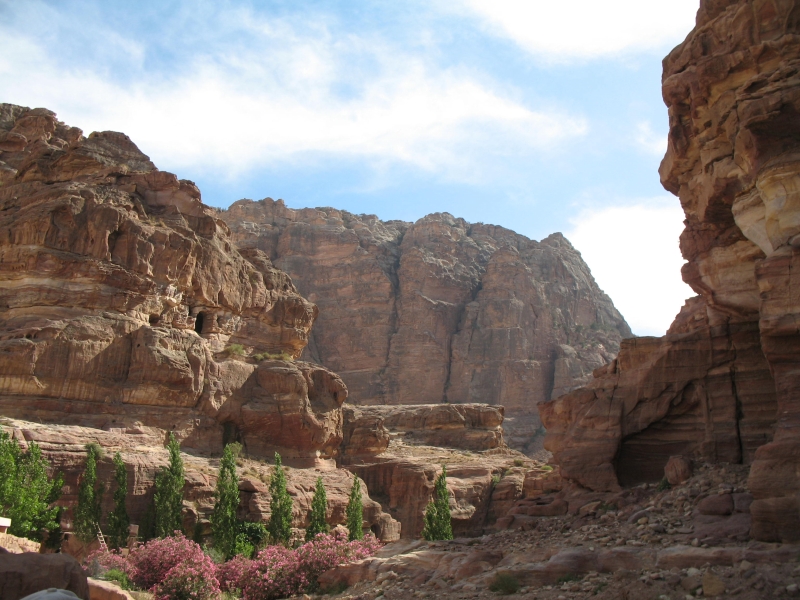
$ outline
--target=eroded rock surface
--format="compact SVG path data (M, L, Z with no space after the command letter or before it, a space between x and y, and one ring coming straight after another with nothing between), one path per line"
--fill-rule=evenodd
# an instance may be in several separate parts
M347 388L338 376L320 366L291 361L305 349L318 308L298 294L290 278L257 249L236 250L226 223L200 201L200 192L193 183L157 169L126 135L113 132L92 133L87 139L79 129L62 124L51 111L1 104L0 113L0 413L8 416L107 429L134 430L141 425L176 431L184 447L200 451L221 451L223 441L240 440L249 453L262 456L278 450L290 461L309 464L332 458L341 440L341 405L347 397Z
M800 540L800 404L800 215L800 5L797 1L703 0L693 33L664 60L663 93L670 115L669 147L660 169L663 186L679 196L687 220L680 247L687 262L682 277L700 296L688 303L665 338L625 341L618 358L609 368L599 370L593 383L542 408L543 419L551 435L546 443L552 449L564 475L594 489L614 489L622 480L652 479L670 454L688 454L713 460L752 463L749 487L754 496L752 535L760 540Z
M480 402L506 407L505 438L511 447L532 450L542 447L536 403L564 393L588 380L593 369L605 364L617 354L620 338L631 335L628 326L605 294L598 288L581 257L563 236L555 233L539 243L497 226L467 223L448 214L432 214L414 223L381 220L330 208L294 210L268 199L257 202L242 200L217 215L229 225L238 248L249 251L260 250L292 277L299 290L321 308L306 355L340 373L356 405L458 404Z

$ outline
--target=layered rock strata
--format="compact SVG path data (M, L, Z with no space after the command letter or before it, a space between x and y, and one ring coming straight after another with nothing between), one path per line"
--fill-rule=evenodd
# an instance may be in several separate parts
M688 303L665 338L626 342L614 364L600 371L588 388L577 390L541 409L549 435L546 445L552 448L566 476L594 489L613 489L623 480L652 479L669 453L684 453L712 460L751 463L749 486L754 496L752 536L764 540L800 540L800 405L800 275L800 23L800 5L797 1L703 0L694 30L664 61L663 93L670 115L669 147L660 169L663 186L679 196L687 220L680 247L687 262L682 275L701 297Z
M506 407L505 435L511 447L533 449L541 446L537 402L562 394L588 380L592 371L617 355L619 340L631 331L608 297L599 289L577 251L559 233L537 242L500 227L470 223L447 214L432 214L414 223L381 220L330 208L291 210L281 201L239 201L217 215L229 225L239 249L262 252L291 276L298 289L322 309L305 355L339 372L350 391L351 401L359 405L393 405L482 402Z
M448 472L447 481L454 534L459 535L480 535L508 512L523 495L523 478L544 472L538 463L503 445L503 407L464 404L460 405L439 404L432 405L344 407L344 438L338 463L365 480L373 498L380 502L384 511L402 523L402 538L419 538L424 522L424 512L433 495L434 481L445 464Z
M298 294L290 278L257 249L236 250L226 224L202 202L195 184L159 170L123 133L95 132L86 138L79 129L62 124L51 111L1 104L0 113L0 414L119 430L134 430L143 425L177 432L185 449L219 452L224 441L239 439L249 453L263 456L277 450L291 460L311 464L333 457L341 439L341 405L347 396L346 386L335 374L317 365L290 362L304 350L318 309Z

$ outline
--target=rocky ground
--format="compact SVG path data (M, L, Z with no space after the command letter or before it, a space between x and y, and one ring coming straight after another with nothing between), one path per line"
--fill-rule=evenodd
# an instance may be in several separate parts
M503 592L489 589L505 581L507 592L518 586L515 596L534 599L680 599L700 596L751 599L800 596L800 545L758 543L748 540L750 494L746 490L746 466L701 466L687 482L664 490L664 486L644 485L625 491L596 506L586 505L575 515L538 518L523 529L501 531L478 538L464 538L446 542L400 542L385 546L380 556L327 573L323 582L327 585L350 585L339 597L372 600L382 596L388 599L427 598L490 598Z

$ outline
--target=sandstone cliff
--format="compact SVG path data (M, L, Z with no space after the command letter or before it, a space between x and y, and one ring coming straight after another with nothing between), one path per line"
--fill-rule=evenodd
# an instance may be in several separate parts
M159 170L123 133L103 132L84 137L79 129L62 124L51 111L1 104L0 113L0 415L126 431L149 425L176 432L184 448L220 452L224 438L241 440L249 453L263 456L277 449L290 459L311 464L334 455L341 440L341 405L347 396L346 386L336 375L320 366L271 358L298 358L308 341L318 308L299 295L288 276L272 266L268 257L257 250L236 251L225 223L200 201L200 193L193 183Z
M269 199L257 202L242 200L217 215L230 226L236 245L245 252L261 251L292 277L299 290L321 308L305 356L338 372L350 391L350 401L360 405L393 405L482 402L506 407L505 436L511 446L531 450L541 446L537 403L563 393L589 380L592 370L616 357L620 339L631 331L608 297L599 289L577 251L558 233L537 243L502 227L469 223L446 214L432 214L414 223L382 220L329 208L294 210Z
M751 463L749 486L754 495L752 536L764 540L800 540L800 441L800 326L800 141L800 3L795 1L703 0L694 30L664 61L663 92L670 116L669 147L660 169L663 186L679 196L687 219L680 246L687 261L682 277L701 296L688 302L665 338L626 340L615 363L597 372L594 382L542 407L542 416L549 433L545 445L552 449L564 475L592 489L615 489L619 483L658 479L669 454L684 454L706 460Z

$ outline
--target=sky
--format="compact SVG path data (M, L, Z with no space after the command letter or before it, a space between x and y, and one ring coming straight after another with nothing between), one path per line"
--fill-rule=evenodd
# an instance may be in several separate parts
M0 102L53 109L61 120L86 132L108 130L126 132L159 168L197 182L206 204L225 208L237 199L281 198L293 208L326 206L413 222L431 212L447 212L467 220L502 225L537 240L559 230L569 238L637 335L663 335L691 291L680 279L681 256L677 246L683 218L678 200L660 186L657 169L665 150L668 121L660 91L661 59L691 31L700 0L574 0L565 3L548 0L293 0L253 1L157 0L0 0Z

